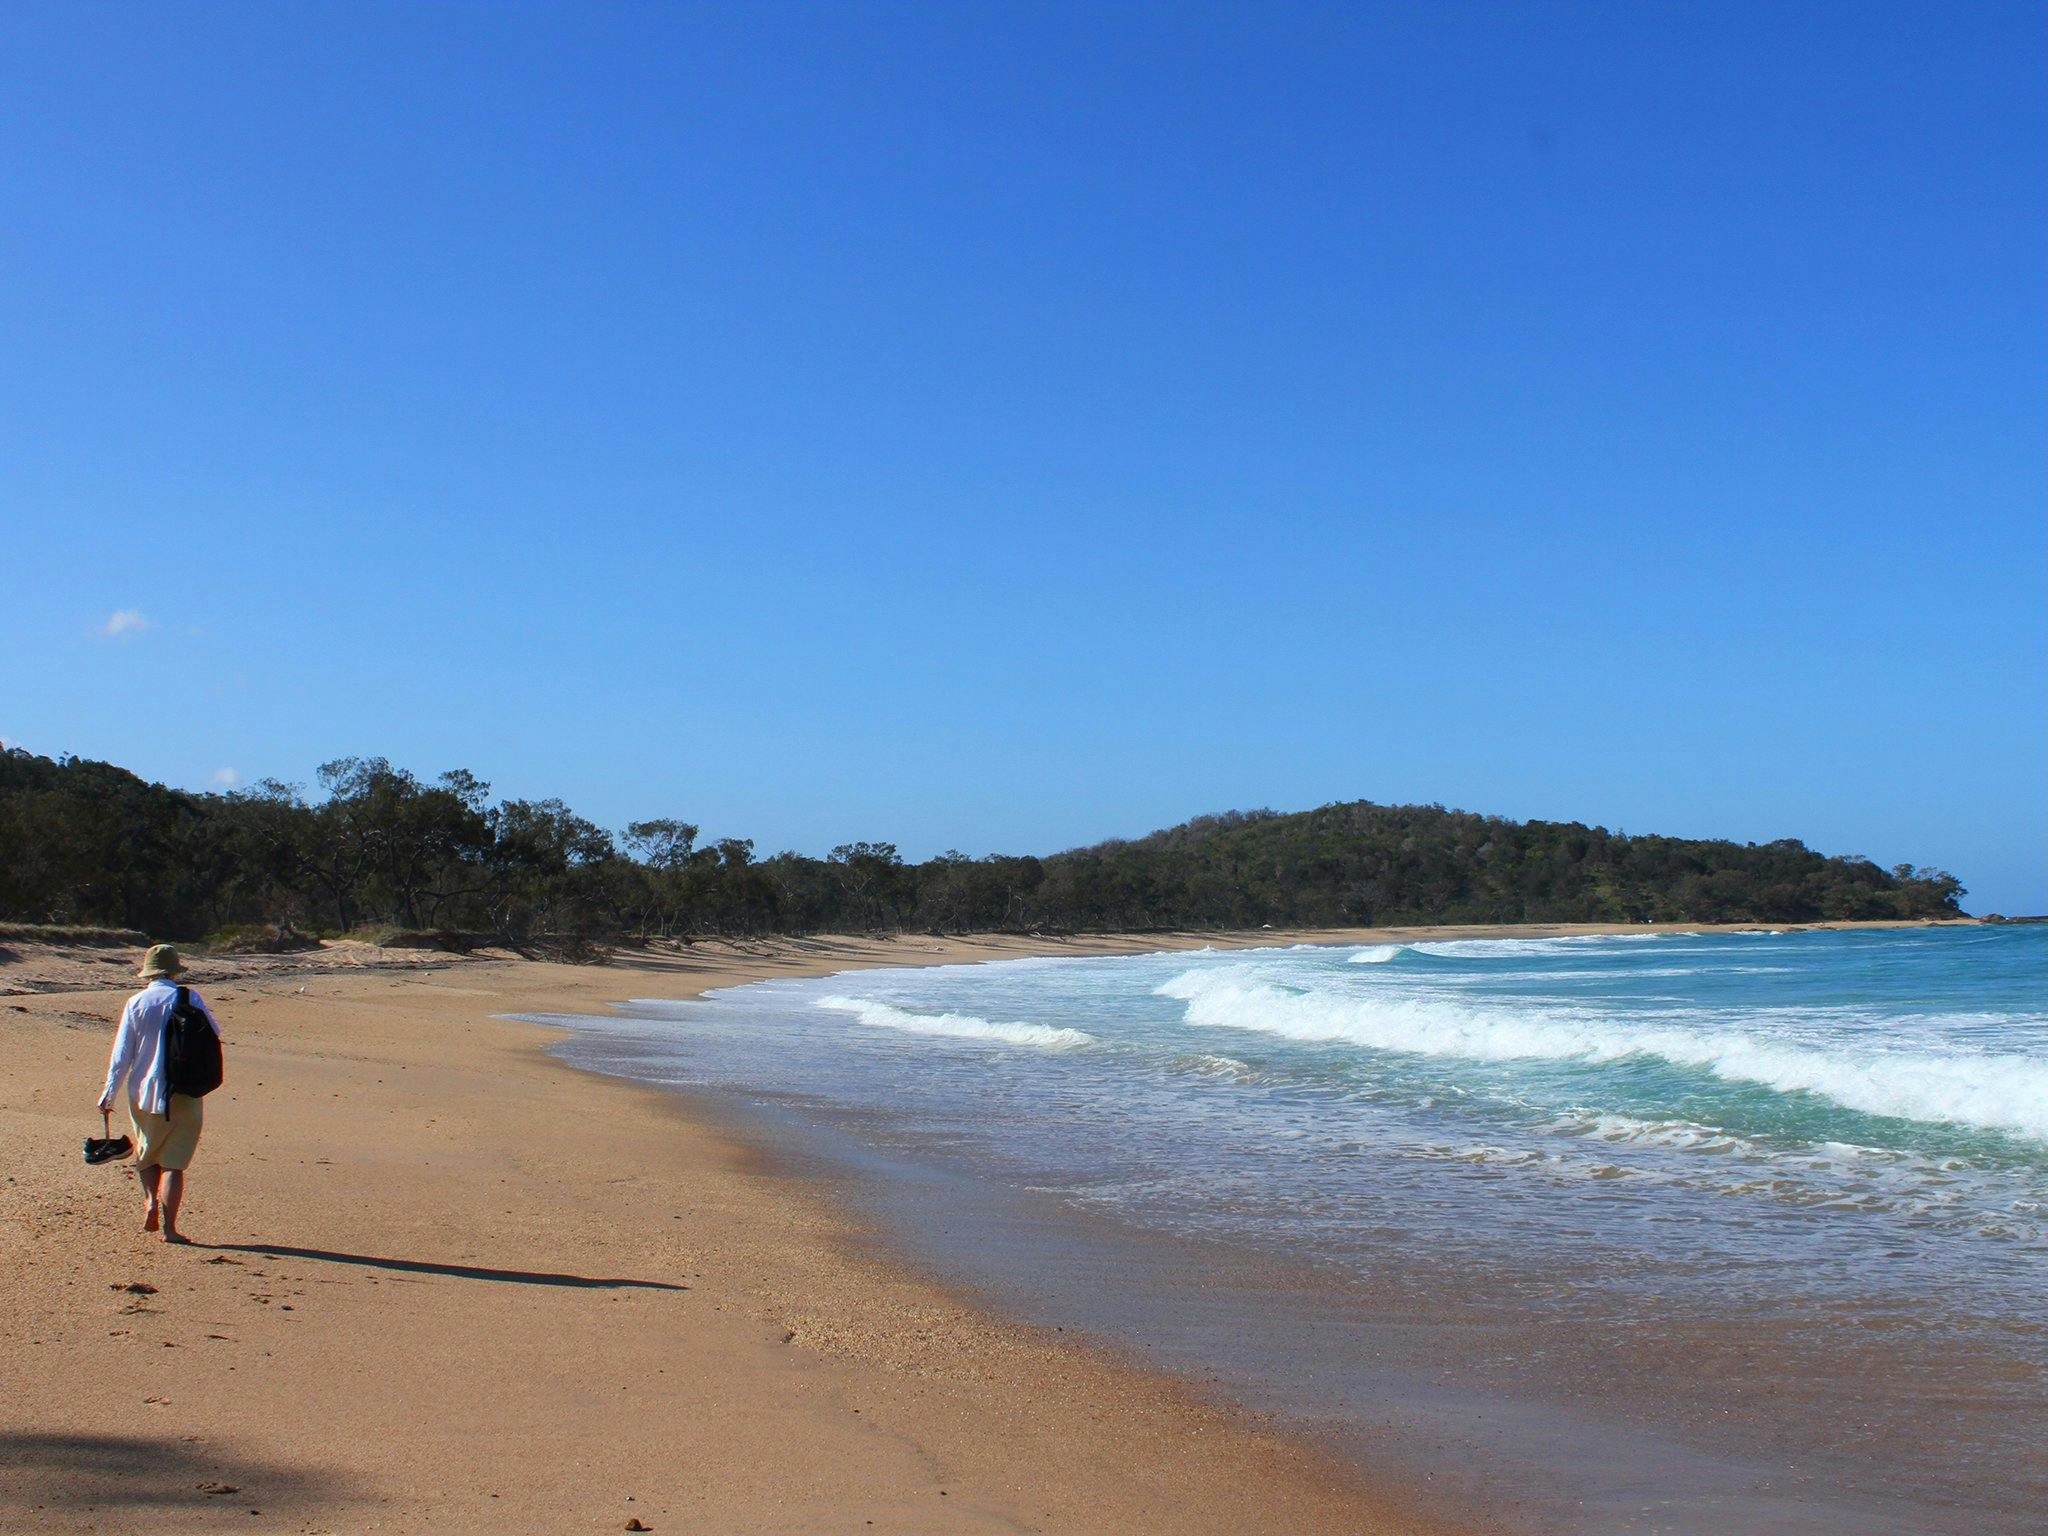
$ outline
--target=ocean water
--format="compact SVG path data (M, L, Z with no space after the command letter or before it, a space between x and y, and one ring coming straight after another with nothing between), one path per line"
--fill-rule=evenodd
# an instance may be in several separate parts
M1111 1331L1178 1369L1218 1373L1260 1401L1333 1425L1380 1424L1361 1455L1402 1455L1388 1401L1440 1443L1472 1431L1474 1484L1549 1459L1542 1521L1576 1530L2037 1530L2048 1515L2039 1467L2048 1456L2048 928L2017 928L1492 939L1017 961L761 983L685 1002L640 1001L580 1028L569 1055L589 1065L761 1105L920 1196L875 1205L950 1272L1039 1313ZM1445 1320L1437 1331L1387 1328L1388 1297L1430 1296ZM1627 1466L1609 1488L1575 1470L1595 1443ZM1184 1257L1150 1265L1107 1258L1132 1246Z

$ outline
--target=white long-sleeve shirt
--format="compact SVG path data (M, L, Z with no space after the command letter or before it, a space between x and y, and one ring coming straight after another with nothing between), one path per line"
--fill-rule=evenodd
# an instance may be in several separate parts
M132 1074L129 1098L135 1107L147 1113L167 1114L164 1051L165 1028L177 1004L177 983L159 978L132 996L124 1007L113 1045L102 1102L112 1102L123 1081ZM219 1025L197 992L187 987L190 999L220 1036Z

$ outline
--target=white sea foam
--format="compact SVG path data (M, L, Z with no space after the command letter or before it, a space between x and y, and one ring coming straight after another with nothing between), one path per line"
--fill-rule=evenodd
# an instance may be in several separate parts
M1418 941L1409 946L1415 953L1451 958L1500 958L1552 954L1577 946L1572 939L1463 939L1456 940Z
M1544 1127L1554 1132L1615 1146L1646 1146L1760 1157L1769 1155L1761 1145L1726 1130L1683 1119L1649 1120L1626 1114L1604 1113L1564 1115Z
M1405 946L1398 944L1384 944L1364 948L1356 951L1347 956L1348 963L1357 964L1377 964L1392 961L1401 953Z
M993 1021L971 1015L950 1013L918 1014L884 1002L835 995L818 998L817 1007L850 1014L864 1025L912 1034L986 1043L1050 1049L1068 1049L1093 1044L1095 1037L1079 1029L1020 1022Z
M1211 1053L1200 1053L1179 1059L1175 1064L1198 1076L1215 1078L1225 1081L1249 1081L1257 1077L1255 1071L1248 1063L1230 1056Z
M1418 941L1406 946L1419 953L1445 957L1475 959L1508 958L1573 953L1589 946L1655 941L1678 935L1651 934L1603 934L1569 935L1538 938L1482 938Z
M1180 974L1157 988L1156 994L1181 1000L1187 1025L1254 1031L1300 1042L1359 1046L1375 1050L1484 1062L1536 1059L1602 1064L1647 1056L1784 1093L1809 1092L1866 1113L2016 1132L2048 1141L2048 1061L2015 1054L1948 1054L1853 1047L1830 1049L1764 1039L1743 1030L1640 1022L1558 1007L1512 1002L1480 1004L1428 995L1393 996L1333 985L1294 990L1272 984L1256 966L1205 967Z

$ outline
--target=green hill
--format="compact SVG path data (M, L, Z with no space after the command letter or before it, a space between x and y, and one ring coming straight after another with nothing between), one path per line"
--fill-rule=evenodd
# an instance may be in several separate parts
M1958 916L1959 883L1938 870L1882 869L1864 858L1828 858L1791 839L1762 844L1625 835L1576 823L1520 822L1431 806L1386 806L1358 800L1294 814L1255 812L1204 817L1135 841L1108 843L1047 860L1047 878L1062 888L1057 905L1110 926L1147 925L1154 913L1207 926L1271 923L1290 926L1583 921L1777 922Z

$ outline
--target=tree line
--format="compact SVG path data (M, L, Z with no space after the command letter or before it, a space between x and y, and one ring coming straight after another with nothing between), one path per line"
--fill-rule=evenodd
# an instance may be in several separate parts
M1257 811L1208 816L1153 834L1040 857L947 854L909 864L889 842L847 842L822 859L786 851L761 858L746 838L702 839L695 823L660 817L608 831L557 800L493 800L489 785L463 769L424 779L379 757L343 758L320 767L315 792L275 781L220 795L171 789L108 763L0 750L0 917L17 922L117 926L172 940L220 939L257 926L301 933L409 934L568 952L659 938L859 931L1071 931L1584 921L1760 922L1957 917L1963 887L1945 871L1818 854L1794 839L1761 844L1628 835L1573 823L1521 822L1442 808L1349 802L1293 814Z

